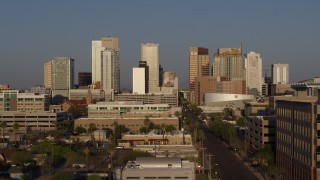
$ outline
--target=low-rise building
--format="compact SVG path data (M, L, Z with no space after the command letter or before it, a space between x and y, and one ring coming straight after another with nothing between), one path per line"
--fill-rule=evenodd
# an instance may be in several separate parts
M117 176L116 179L124 179L122 180L131 179L183 179L194 180L195 178L194 163L178 158L166 158L144 157L137 157L135 161L128 161L126 165L119 174L121 177Z
M251 101L247 102L244 102L245 106L244 104L244 115L247 116L261 116L266 115L270 112L268 110L269 102L262 102Z
M154 130L146 134L126 134L122 135L122 137L121 141L125 143L129 143L131 146L144 145L152 145L156 144L167 145L181 145L185 144L189 145L192 144L192 139L190 134L184 134L181 132L177 131L173 133L169 133L161 134L162 133L156 130Z
M120 117L121 114L124 117L133 117L140 116L138 117L153 116L159 116L163 115L168 116L170 115L170 106L167 104L144 104L141 102L136 101L133 101L129 102L97 102L96 104L92 104L88 105L88 117L91 118L113 117Z
M275 145L276 139L276 116L247 116L247 127L245 130L245 139L248 144L249 144L251 148L258 149L262 148L263 146L268 144L271 145Z
M83 127L88 130L90 126L90 124L94 124L96 128L101 129L107 128L112 129L114 129L114 124L117 123L120 125L123 125L130 130L138 132L140 128L145 127L144 120L147 118L143 117L106 117L104 118L80 118L75 120L74 123L75 128L78 127ZM160 125L164 124L168 125L172 125L177 129L179 129L179 121L178 117L149 117L150 122L155 124L156 125Z
M106 131L104 130L97 130L93 132L93 136L96 141L107 141Z
M114 101L140 101L144 103L142 104L167 104L173 107L177 107L178 105L178 93L174 94L165 94L161 93L157 94L156 93L148 94L137 94L123 93L121 94L115 94L114 97Z
M228 106L232 105L234 107L238 107L241 109L245 108L244 107L244 101L250 101L254 100L254 96L253 95L239 94L233 94L215 93L205 93L205 97L204 95L205 101L205 106L225 107L228 105Z
M69 92L69 99L72 100L79 100L88 99L88 96L92 97L90 98L93 99L99 100L101 99L105 99L105 94L104 90L100 89L70 89Z
M203 105L205 102L205 93L211 93L232 94L246 94L246 81L241 80L237 80L227 81L227 77L207 76L200 76L195 79L195 84L196 84L194 92L194 99L192 102L198 105Z
M13 123L18 123L19 127L19 128L18 132L22 133L26 133L29 131L43 131L56 130L57 123L61 122L66 119L67 115L65 112L52 113L50 112L23 112L13 111L5 112L7 111L4 111L0 112L0 121L3 122L7 122L7 127L3 130L8 131L13 128Z
M0 111L23 111L27 112L48 111L49 109L50 100L50 96L46 94L28 93L23 93L18 90L5 90L1 92L0 93Z

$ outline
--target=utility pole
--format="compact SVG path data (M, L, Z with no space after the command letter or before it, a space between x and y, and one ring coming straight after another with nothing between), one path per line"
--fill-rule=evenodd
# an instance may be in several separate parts
M202 168L202 174L204 174L204 169L205 167L204 163L205 165L204 160L205 159L204 156L205 158L204 150L206 150L206 148L200 148L198 149L202 150L202 164L203 168L202 166L203 170Z
M215 155L208 154L210 155L206 155L209 157L209 180L211 180L212 176L211 171L211 157Z

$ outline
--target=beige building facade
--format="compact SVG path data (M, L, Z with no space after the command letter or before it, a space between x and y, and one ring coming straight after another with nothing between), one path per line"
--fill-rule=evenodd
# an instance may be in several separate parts
M5 90L0 93L0 112L3 111L20 111L27 112L48 111L49 109L50 100L50 96L45 94L27 93L22 93L17 90Z
M233 80L241 80L245 81L246 79L246 74L244 57L242 56L242 52L241 48L219 48L217 52L217 53L214 54L213 59L213 75L216 76L221 76L226 77L228 81Z
M210 74L210 63L209 52L208 48L198 47L191 47L189 53L189 87L190 91L194 91L195 89L196 84L195 83L195 79L196 77L205 76L209 76Z
M227 81L226 77L206 76L195 77L195 83L196 85L194 91L194 98L192 102L198 105L203 105L204 103L204 94L207 93L214 93L235 94L246 94L246 85L245 81L236 81L238 80L232 81Z
M178 107L178 93L174 94L163 94L159 93L151 94L137 94L124 93L120 94L115 94L114 97L114 101L140 101L144 103L142 104L168 104L172 107Z
M12 112L0 112L0 121L2 122L6 122L7 124L7 128L6 126L5 131L10 131L8 130L13 129L13 124L18 122L19 126L19 133L26 133L30 131L45 131L56 130L56 124L60 122L61 122L67 118L67 113L63 112L56 113L46 112L20 112L14 111L16 112L10 111Z
M125 117L111 118L105 117L107 118L81 118L74 121L74 124L75 128L78 127L83 127L87 129L88 130L90 126L90 124L94 124L96 128L102 130L103 128L107 128L114 129L114 124L117 123L120 125L123 125L130 130L138 132L140 128L145 127L144 123L145 117ZM160 125L164 124L168 125L172 125L177 129L179 129L179 119L176 117L150 117L149 120L156 125Z
M276 163L280 168L284 169L283 179L290 180L312 180L320 178L320 111L319 100L313 100L304 96L304 98L300 97L300 98L276 101L277 111L277 132L276 155ZM296 92L306 92L299 95L307 94L306 89L304 88L297 88Z
M264 147L264 145L275 145L276 139L276 116L247 116L247 128L245 131L245 139L251 148L258 149L260 149Z

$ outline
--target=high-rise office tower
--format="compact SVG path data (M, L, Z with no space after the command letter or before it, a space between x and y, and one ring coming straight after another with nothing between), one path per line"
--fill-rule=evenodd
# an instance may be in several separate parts
M288 84L289 82L289 64L282 64L278 63L280 64L272 64L271 68L272 72L271 71L272 77L272 83L275 84Z
M81 86L87 86L91 85L92 81L92 73L90 72L79 72L78 75L78 85Z
M44 64L44 86L47 88L51 88L51 77L52 79L51 75L52 71L51 73L51 61L50 61Z
M69 97L69 90L73 88L74 86L74 59L66 57L57 57L44 64L44 84L46 88L50 88L51 90L51 94L53 98L53 102L56 103L61 103L63 102L63 98Z
M242 55L241 48L219 48L217 52L217 53L214 54L213 59L213 75L216 76L221 76L226 77L228 81L235 80L245 80L246 78L245 67L244 58Z
M51 61L51 88L53 91L56 90L68 90L73 88L74 84L74 59L69 58L65 57L57 57L52 60Z
M148 92L151 93L159 91L159 85L160 87L159 80L159 44L149 43L144 43L146 44L141 44L141 61L145 61L148 67Z
M101 88L107 92L116 91L120 91L120 50L118 46L118 37L105 37L100 40L96 40L92 41L92 84L94 84L96 88Z
M246 54L245 55L245 62L246 74L246 78L247 94L256 95L262 95L262 83L263 85L262 78L262 60L260 56L260 54L254 52L250 52Z
M209 76L210 74L210 67L209 51L207 48L199 47L191 47L189 53L189 85L190 91L194 91L195 89L195 79L196 77L205 76Z

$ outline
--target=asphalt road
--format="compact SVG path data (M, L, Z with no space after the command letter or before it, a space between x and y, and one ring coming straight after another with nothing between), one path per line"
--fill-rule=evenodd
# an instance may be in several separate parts
M244 165L244 163L239 159L236 156L232 151L232 150L227 147L217 138L205 128L203 128L203 130L207 138L205 142L205 146L207 149L205 154L207 155L209 153L213 155L212 160L212 164L219 164L217 165L212 165L213 173L216 171L218 172L218 178L222 180L253 180L258 179L248 167ZM204 158L208 159L208 156Z

